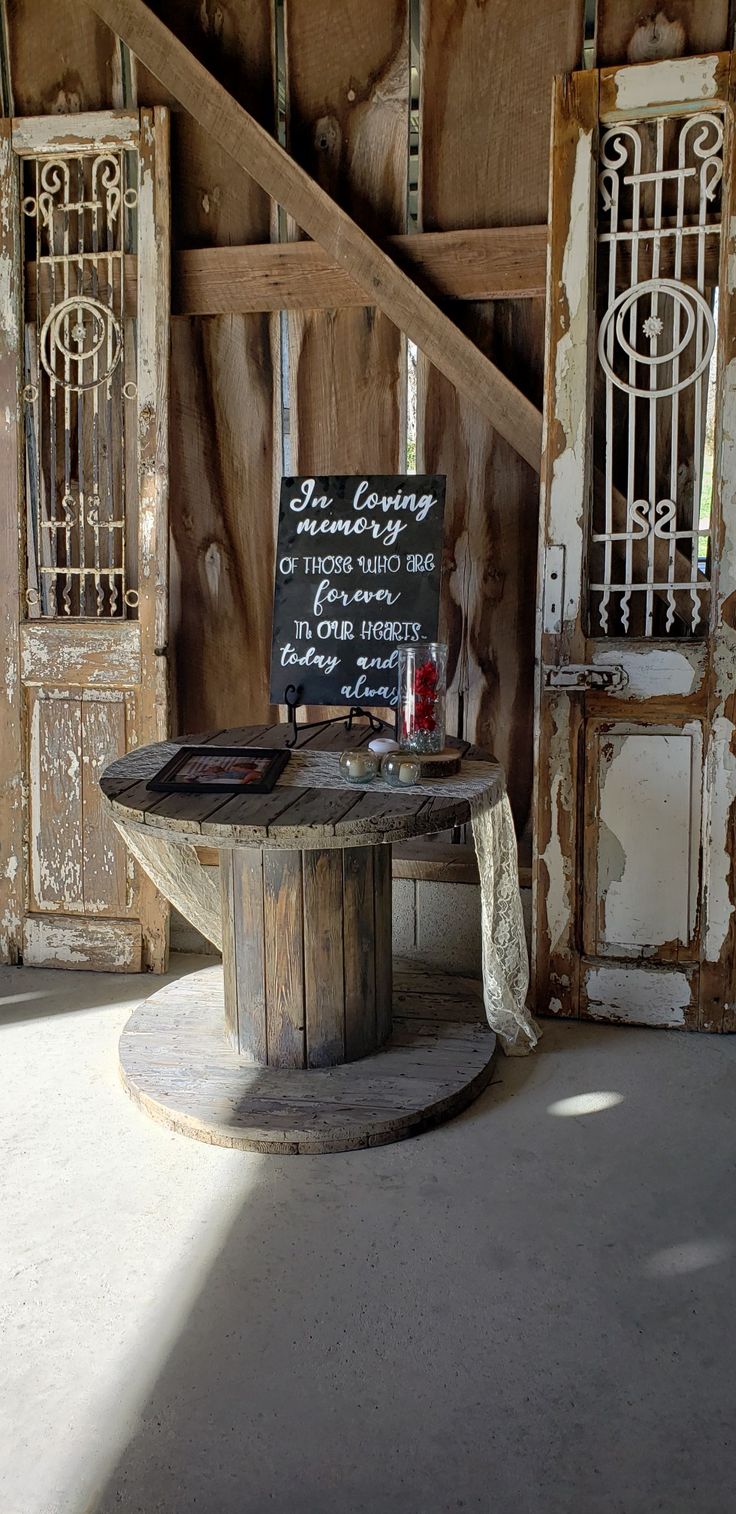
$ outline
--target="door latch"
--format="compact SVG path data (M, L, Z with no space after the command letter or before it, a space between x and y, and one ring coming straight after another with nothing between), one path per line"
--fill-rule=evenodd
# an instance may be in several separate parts
M552 690L560 690L569 692L591 690L622 690L629 684L629 676L625 668L620 665L602 666L566 664L557 666L548 666L544 668L544 688Z

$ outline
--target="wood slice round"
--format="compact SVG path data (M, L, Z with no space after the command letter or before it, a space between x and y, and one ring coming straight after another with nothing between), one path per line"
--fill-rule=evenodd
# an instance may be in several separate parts
M451 776L459 772L461 764L461 754L458 750L451 748L445 748L440 753L422 754L412 754L415 760L419 760L421 777L429 779Z
M134 1101L152 1117L182 1133L211 1144L285 1154L334 1152L391 1143L414 1135L464 1109L489 1083L497 1040L483 1017L479 986L474 980L436 973L395 972L393 1033L379 1053L332 1068L289 1071L270 1069L248 1063L234 1051L225 1039L222 967L214 964L164 987L135 1009L123 1032L119 1050L122 1081Z

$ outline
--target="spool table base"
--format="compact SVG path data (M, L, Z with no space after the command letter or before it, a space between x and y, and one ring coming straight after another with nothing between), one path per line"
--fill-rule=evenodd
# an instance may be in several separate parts
M122 1033L119 1055L123 1082L132 1099L152 1117L189 1136L216 1145L283 1154L333 1152L391 1143L418 1133L450 1117L470 1104L490 1081L496 1041L484 1018L479 983L459 976L404 968L395 964L393 1033L381 1050L360 1060L329 1068L301 1070L272 1069L247 1063L230 1045L225 1034L223 975L220 965L204 968L159 990L135 1010Z

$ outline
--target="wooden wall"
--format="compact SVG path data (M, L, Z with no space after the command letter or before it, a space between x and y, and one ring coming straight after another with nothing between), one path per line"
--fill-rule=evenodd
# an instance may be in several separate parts
M269 130L277 130L277 56L281 65L281 131L291 153L374 237L406 230L410 88L410 8L419 19L419 225L422 231L536 225L546 220L550 93L553 74L581 64L585 0L492 0L286 0L276 14L272 0L153 0L152 7ZM295 471L395 471L404 466L406 438L406 355L404 338L381 313L363 309L175 317L172 323L171 493L173 606L171 619L177 726L188 730L267 719L274 507L282 464L281 343L287 342L291 465ZM538 481L535 473L420 356L416 466L449 475L443 628L450 645L452 730L494 749L506 765L518 829L528 827L532 776L532 687ZM8 70L16 114L71 111L129 103L168 103L165 93L79 0L7 0ZM172 215L174 248L213 247L300 237L266 197L173 103ZM638 0L598 0L598 61L728 45L728 0L664 0L649 12ZM544 315L540 298L449 305L453 317L534 401L541 403Z
M505 767L518 830L528 823L532 783L533 686L538 476L456 391L422 359L419 366L418 466L448 475L446 526L447 562L443 607L445 634L449 644L450 710L456 731L495 751ZM426 0L422 7L421 61L420 224L424 230L541 224L547 215L547 165L552 78L579 65L582 49L584 0L528 0L523 16L523 64L515 0L480 6L473 0ZM543 301L527 300L464 305L458 315L465 329L531 399L541 406L544 338Z

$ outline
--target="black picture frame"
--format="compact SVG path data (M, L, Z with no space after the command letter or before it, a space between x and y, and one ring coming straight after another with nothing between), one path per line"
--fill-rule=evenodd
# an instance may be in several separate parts
M288 750L262 748L185 745L147 782L147 789L168 794L246 794L261 795L270 793L289 759ZM216 777L212 771L218 762L224 762L228 759L240 759L245 763L257 764L260 776L250 780L233 770ZM192 772L192 764L201 763L201 773Z

